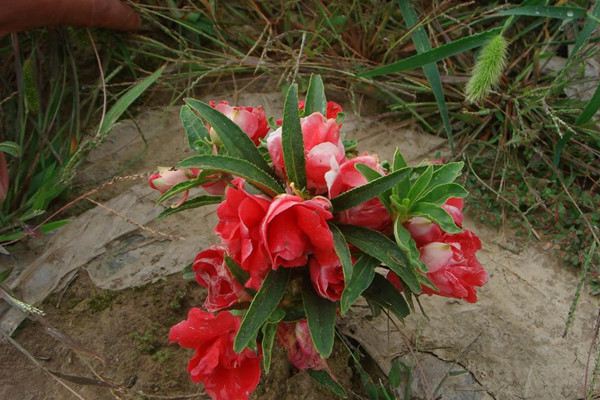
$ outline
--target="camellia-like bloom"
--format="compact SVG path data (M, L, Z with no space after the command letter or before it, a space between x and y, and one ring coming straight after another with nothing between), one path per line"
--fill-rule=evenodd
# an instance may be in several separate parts
M314 256L320 264L328 265L336 262L337 257L333 245L333 237L327 223L332 217L330 210L331 204L328 199L321 197L315 197L309 200L304 200L298 196L287 194L281 194L270 205L261 227L261 237L271 261L273 269L280 267L298 267L307 265L309 256Z
M228 250L228 254L246 271L250 273L250 279L245 285L250 288L258 289L271 266L269 257L261 237L261 224L267 213L272 200L264 196L251 194L244 189L244 179L237 178L232 181L232 185L225 190L225 200L217 207L217 214L219 221L214 231L223 239Z
M444 233L438 225L426 218L422 217L413 217L403 224L410 233L412 237L415 241L418 247L424 246L426 244L436 241L441 238ZM463 217L464 219L462 211L464 202L462 198L449 198L442 207L442 208L448 212L457 226L462 227Z
M266 136L269 130L269 127L265 112L262 106L257 107L239 106L230 106L227 101L221 101L217 103L214 101L210 101L210 106L222 113L235 123L248 135L255 145L259 144L261 139ZM211 127L209 131L214 138L215 132L213 132Z
M172 327L169 333L169 342L177 342L181 347L196 350L188 365L188 371L194 383L203 383L206 393L214 400L247 400L259 383L261 372L260 366L261 356L248 348L238 354L233 351L233 343L242 319L225 310L215 315L197 308L191 308L188 314L188 318Z
M340 300L344 287L344 281L343 268L339 261L328 265L319 263L316 258L312 258L309 263L309 271L312 283L314 288L319 295L334 302Z
M208 294L203 306L207 311L214 312L228 307L241 301L250 301L251 298L242 286L231 274L225 263L225 248L218 246L211 246L211 247L198 253L194 260L192 268L195 273L196 281L202 286L208 289Z
M362 155L346 161L340 166L338 170L333 170L327 173L326 177L328 184L330 198L334 198L342 193L367 183L367 179L356 169L356 164L363 164L383 174L384 172L375 156L369 155ZM392 222L388 211L378 198L374 198L351 208L343 211L336 215L337 218L341 223L361 226L380 231L384 231L390 227Z
M329 171L338 167L345 160L345 152L340 133L340 127L334 119L328 119L319 113L314 113L301 119L301 126L304 144L305 164L307 183L307 187L318 194L326 193L327 187L325 174ZM275 169L279 176L286 177L282 146L282 128L278 128L267 137L267 147Z
M481 247L481 241L473 232L466 230L457 234L444 234L439 240L425 245L420 248L421 259L428 268L427 276L439 291L423 286L423 292L429 294L435 294L443 296L464 299L469 302L473 303L477 301L476 288L484 285L488 279L488 275L476 258L476 253Z
M313 370L320 370L327 369L326 361L319 355L313 344L306 319L291 323L280 323L277 332L277 337L279 344L287 351L289 362L300 370L312 369Z

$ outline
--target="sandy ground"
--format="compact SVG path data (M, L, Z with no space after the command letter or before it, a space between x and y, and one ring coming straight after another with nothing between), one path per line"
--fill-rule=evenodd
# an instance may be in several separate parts
M39 364L62 374L93 377L93 370L121 386L117 389L66 380L84 399L143 398L139 393L168 396L197 393L198 387L189 384L184 368L188 353L166 344L168 326L184 317L186 309L201 302L203 292L191 282L184 282L179 274L166 278L189 263L195 253L215 240L211 230L215 220L214 209L185 211L170 219L156 221L155 196L142 181L133 179L105 187L94 198L109 206L93 208L42 243L38 241L21 246L10 259L0 259L22 273L18 279L11 278L11 285L22 299L39 304L48 313L47 320L58 329L78 339L84 347L98 354L105 362L79 356L44 333L41 324L26 322L13 334L16 341L31 352ZM397 328L385 318L367 319L364 308L357 306L341 326L345 332L363 345L383 370L387 370L391 359L399 356L414 367L413 393L420 398L465 399L581 399L585 366L599 300L583 294L572 329L566 338L561 338L577 278L549 251L542 250L543 243L514 240L508 232L496 231L468 220L466 226L481 235L484 246L479 258L490 273L491 280L480 292L480 302L469 304L437 297L423 298L423 305L429 319L419 314L410 317ZM170 166L190 154L178 121L176 108L141 113L136 124L125 122L118 124L108 142L93 152L77 177L81 190L97 186L116 175L127 176L150 171L158 165ZM360 150L372 150L389 160L397 144L413 162L443 149L443 140L416 132L403 125L348 113L343 130L349 138L361 139ZM8 343L0 343L0 399L63 399L76 398ZM280 353L276 367L255 397L262 399L328 398L303 374L294 374ZM279 94L255 94L240 96L239 104L264 104L269 115L280 111ZM20 320L19 313L0 307L0 326L11 332ZM341 355L334 368L348 384L351 377ZM44 301L42 293L58 291Z

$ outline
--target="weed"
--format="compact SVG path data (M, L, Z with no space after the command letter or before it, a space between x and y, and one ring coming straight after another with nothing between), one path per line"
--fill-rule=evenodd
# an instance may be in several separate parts
M88 306L89 310L93 313L97 313L102 311L110 307L117 296L117 293L112 291L104 291L100 293L89 299Z
M160 349L161 345L161 341L158 336L157 329L153 328L150 328L142 332L133 332L129 335L134 342L136 349L140 352L144 354L148 354L153 355ZM164 357L162 356L156 356L159 357Z

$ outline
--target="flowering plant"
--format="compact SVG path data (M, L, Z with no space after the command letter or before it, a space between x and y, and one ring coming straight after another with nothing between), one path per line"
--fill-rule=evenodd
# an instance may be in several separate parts
M408 165L398 150L391 163L381 163L375 154L357 154L355 146L341 140L342 114L340 105L326 101L321 77L311 76L305 102L299 102L295 84L289 88L285 102L283 119L269 128L263 107L234 107L225 102L208 104L188 98L180 114L191 147L197 154L180 162L176 169L162 169L150 177L150 185L162 193L160 201L179 197L175 205L163 211L164 215L209 204L218 204L216 232L223 242L197 254L192 266L197 282L209 291L203 308L191 308L187 319L171 328L169 340L196 351L187 368L193 381L203 383L206 391L214 400L247 399L259 383L261 371L269 372L273 344L277 341L287 352L290 362L299 369L330 373L326 362L334 346L336 317L344 316L361 295L375 311L386 309L400 319L406 317L413 308L413 299L422 293L476 301L476 288L486 283L487 275L475 256L482 244L473 232L462 229L464 188L455 182L463 166L461 162ZM209 193L189 199L189 189L200 185Z

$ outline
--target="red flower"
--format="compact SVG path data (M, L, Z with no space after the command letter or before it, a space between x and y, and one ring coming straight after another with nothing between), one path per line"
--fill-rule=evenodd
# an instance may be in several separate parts
M249 301L250 297L239 282L233 277L225 263L225 249L218 246L211 246L211 247L197 254L192 267L196 277L196 281L202 286L208 289L208 294L203 306L207 311L214 312L228 307L240 301Z
M217 209L218 222L215 231L223 240L228 250L228 254L248 272L251 278L246 283L246 287L256 289L260 288L260 284L270 268L269 258L261 238L260 227L269 207L271 200L264 196L251 194L244 190L244 179L237 178L232 181L232 186L228 187L225 193L225 199Z
M157 190L162 194L178 184L198 177L201 170L197 168L183 169L179 169L163 167L158 167L159 171L152 174L149 178L148 183L151 188ZM208 193L216 195L222 195L224 191L226 184L220 175L211 175L211 181L201 185ZM190 192L186 190L175 206L179 206L187 200Z
M288 358L292 365L301 370L311 369L316 370L320 370L327 369L327 362L320 356L315 348L311 338L307 322L305 319L294 323L280 323L277 332L277 337L279 344L288 352Z
M220 101L217 105L214 100L209 102L211 107L222 113L235 123L251 138L255 145L259 144L261 138L265 137L268 132L269 128L268 122L264 110L262 106L257 107L239 106L230 106L227 101ZM213 138L215 134L210 128L209 131Z
M338 114L343 111L342 106L337 103L329 100L326 104L326 115L325 115L327 119L336 119ZM301 99L298 103L298 109L302 111L305 109L305 101ZM282 124L282 119L280 118L276 120L276 125L281 126Z
M367 155L362 155L346 161L341 165L337 171L330 171L326 176L329 188L329 192L330 198L334 198L342 193L367 183L367 179L356 169L356 164L363 164L383 174L384 172L375 156ZM392 224L391 218L386 208L377 198L373 198L359 205L343 211L337 214L337 218L341 223L361 226L380 231L386 231Z
M477 301L476 288L485 284L488 279L488 275L476 258L476 252L482 247L479 239L473 232L466 230L458 234L444 234L438 241L427 244L420 248L421 258L428 268L427 276L438 289L438 292L427 287L423 287L424 293L464 299L472 303Z
M330 211L331 203L325 197L316 197L309 200L304 200L297 196L285 194L278 196L270 205L261 227L261 237L274 270L280 266L287 267L298 267L307 265L309 255L314 255L320 263L325 264L335 263L337 257L334 250L332 234L327 224L327 220L331 219L332 215Z
M314 288L319 295L334 302L340 300L344 287L344 282L343 269L338 259L334 264L320 264L316 258L311 258L309 265L309 271L312 283Z
M339 113L344 111L343 110L341 105L337 103L332 101L328 101L327 103L326 112L326 117L329 119L336 119Z
M182 347L196 350L189 362L188 368L192 381L196 383L203 383L205 390L213 400L247 400L258 384L261 376L260 364L261 356L248 349L243 350L240 354L233 352L233 342L242 319L226 311L214 315L197 308L191 308L188 314L188 318L172 327L169 333L169 342L176 342Z
M390 270L387 273L386 277L389 282L400 292L404 291L404 286L402 282L397 274Z
M339 165L345 158L345 152L339 132L340 128L334 119L328 119L319 113L314 113L301 119L301 126L304 143L305 165L308 188L319 194L325 193L327 189L325 174ZM281 139L282 129L278 128L267 137L267 147L277 173L282 177L286 176Z

